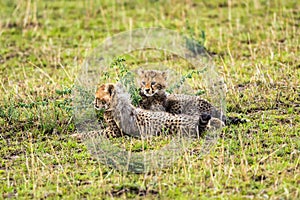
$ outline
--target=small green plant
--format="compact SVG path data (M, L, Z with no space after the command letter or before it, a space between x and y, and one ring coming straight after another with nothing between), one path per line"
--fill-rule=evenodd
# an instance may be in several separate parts
M127 88L131 96L132 102L133 105L136 106L138 105L140 100L141 100L141 96L139 95L139 91L135 84L134 78L134 74L131 72L129 70L125 62L126 62L126 59L123 57L119 57L115 59L110 66L110 68L115 69L117 72L117 81L121 82L124 87Z
M199 74L204 72L208 69L206 68L205 68L201 70L193 70L182 76L181 77L179 81L169 87L166 91L171 94L175 91L174 90L179 88L185 83L187 79L191 79L195 73L196 74L199 75ZM200 95L204 93L205 92L201 90L196 93L196 95Z
M110 64L109 68L116 70L117 74L117 81L119 81L128 73L128 69L126 63L125 64L126 60L124 57L117 57L117 58L113 60L114 61ZM108 76L108 74L105 75Z

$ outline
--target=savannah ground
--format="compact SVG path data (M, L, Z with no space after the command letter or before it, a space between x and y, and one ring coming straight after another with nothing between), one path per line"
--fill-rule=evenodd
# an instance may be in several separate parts
M202 199L300 199L300 115L300 89L299 85L300 75L300 27L300 4L296 0L252 1L158 1L154 0L142 1L47 1L11 1L1 0L0 5L0 133L0 198L64 198L68 199L123 198L199 199L199 195ZM231 115L237 114L251 120L247 124L232 126L224 128L216 146L210 153L198 159L190 160L183 157L175 164L169 168L146 174L121 173L102 164L90 155L85 145L71 136L76 130L73 119L71 93L74 82L87 55L107 37L119 32L142 27L162 27L172 29L184 34L189 34L200 41L201 31L205 32L204 46L214 57L218 71L224 78L228 86L227 101L227 112Z

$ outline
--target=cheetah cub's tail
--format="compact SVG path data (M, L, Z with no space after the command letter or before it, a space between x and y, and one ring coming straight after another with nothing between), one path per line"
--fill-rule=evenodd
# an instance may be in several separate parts
M226 121L225 122L226 125L232 125L243 124L249 122L249 120L243 118L235 117L227 117Z

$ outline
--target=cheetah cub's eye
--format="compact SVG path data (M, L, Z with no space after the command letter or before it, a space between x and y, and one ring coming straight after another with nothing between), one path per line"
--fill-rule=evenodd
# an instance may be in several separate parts
M156 82L151 82L151 84L152 86L156 84Z
M145 82L143 80L142 84L145 85Z

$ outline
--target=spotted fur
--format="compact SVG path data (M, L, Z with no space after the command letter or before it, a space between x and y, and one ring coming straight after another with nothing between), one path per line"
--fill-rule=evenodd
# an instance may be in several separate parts
M130 100L130 96L124 89L120 84L115 85L111 84L106 84L99 87L97 91L96 96L95 106L99 109L103 108L111 112L110 119L116 123L110 125L117 126L122 133L133 136L138 137L145 137L158 135L165 134L181 134L188 135L196 137L201 135L205 131L209 128L209 122L212 117L208 114L202 114L197 117L193 116L184 115L175 115L165 112L147 110L140 108L136 108L132 106Z
M140 84L140 92L142 99L139 106L142 108L156 111L157 110L165 111L169 113L178 115L182 114L194 116L198 116L202 114L208 114L212 116L215 126L220 126L226 124L235 123L244 123L243 119L227 117L218 109L214 106L208 101L198 96L194 96L181 94L172 94L168 95L165 90L167 82L165 77L167 77L166 72L162 71L150 70L141 70L144 72L139 74L139 82L145 84ZM146 86L149 86L151 82L154 82L158 85L164 86L155 90L155 93L150 96L146 94ZM218 118L219 120L218 125L217 124Z
M110 100L114 86L111 84L107 85L103 85L98 88L95 94L95 98L94 105L95 109L99 110L104 109L103 118L104 119L103 130L102 134L109 137L119 137L123 135L116 123L113 119L113 115L112 110L109 109L110 105Z
M139 93L142 98L138 106L144 109L155 111L165 111L164 102L165 104L166 96L165 90L166 86L167 72L163 71L151 70L140 70L138 71L139 79Z

